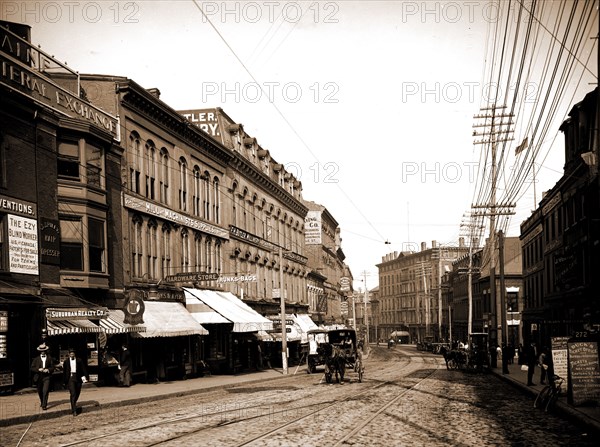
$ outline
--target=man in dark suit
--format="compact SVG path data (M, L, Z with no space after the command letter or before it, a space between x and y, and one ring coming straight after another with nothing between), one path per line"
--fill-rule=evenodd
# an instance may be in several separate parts
M120 356L119 369L119 376L120 386L128 387L131 385L132 375L132 361L131 354L126 344L122 344L122 351Z
M38 393L40 400L40 405L43 410L47 409L48 398L50 389L51 376L54 370L54 361L51 356L47 353L48 349L46 343L39 345L37 349L40 354L33 359L30 369L33 374L33 380L37 387Z
M75 349L71 348L69 351L69 357L63 363L63 376L65 387L69 390L71 407L73 416L77 416L77 401L81 392L82 384L87 382L87 372L84 364L81 359L76 357Z

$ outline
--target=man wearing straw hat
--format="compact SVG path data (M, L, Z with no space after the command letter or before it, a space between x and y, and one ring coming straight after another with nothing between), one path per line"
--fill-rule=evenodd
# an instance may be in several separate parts
M43 410L47 410L48 397L50 389L50 383L52 374L54 370L54 362L51 356L47 353L48 349L47 344L43 343L37 347L39 355L33 359L30 370L33 374L33 380L37 387L38 393L40 400L40 405Z

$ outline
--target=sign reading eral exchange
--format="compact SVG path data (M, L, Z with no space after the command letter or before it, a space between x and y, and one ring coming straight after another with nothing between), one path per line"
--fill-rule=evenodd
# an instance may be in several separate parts
M108 308L100 307L95 308L46 308L46 319L50 321L73 319L103 319L108 318L109 312Z
M119 127L117 118L107 113L60 86L42 74L43 70L52 66L54 62L50 56L43 55L32 45L5 28L0 28L0 83L10 88L18 91L22 94L59 112L70 117L81 118L109 132L115 140L119 140ZM31 62L35 59L35 55L40 56L40 62L43 66L38 66L36 70L22 62Z
M124 201L125 207L139 211L145 212L170 221L225 239L229 239L229 234L227 230L207 223L191 217L186 216L175 211L149 202L126 194L124 194Z

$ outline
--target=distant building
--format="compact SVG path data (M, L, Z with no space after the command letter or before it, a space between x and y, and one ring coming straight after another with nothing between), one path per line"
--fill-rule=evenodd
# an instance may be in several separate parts
M600 325L600 221L598 162L598 88L586 95L583 100L574 106L560 128L565 138L565 157L564 174L554 187L545 193L537 208L521 226L525 299L523 334L526 339L548 347L552 336L579 336L598 332Z
M442 277L445 272L450 270L454 261L468 251L462 240L458 247L440 246L433 240L431 248L427 248L426 243L421 243L421 252L395 252L384 256L381 263L377 265L379 271L378 330L381 338L388 339L393 331L408 331L413 342L422 341L426 336L440 340L449 338L449 328L448 321L444 319L444 306L442 300Z

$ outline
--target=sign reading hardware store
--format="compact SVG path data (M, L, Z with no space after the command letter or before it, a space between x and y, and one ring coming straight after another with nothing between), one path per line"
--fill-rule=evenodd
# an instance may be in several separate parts
M96 307L92 308L46 308L46 319L49 321L65 320L67 319L71 320L80 319L104 319L108 318L109 312L108 308L102 307Z
M219 278L219 273L194 272L192 273L180 273L173 275L169 275L164 278L164 282L183 282L206 281L213 281Z
M127 208L147 213L175 223L225 239L229 239L229 234L227 230L219 227L179 213L168 208L163 207L136 197L124 193L124 203Z
M17 91L33 100L46 106L64 115L75 118L80 118L93 124L103 129L111 134L115 140L119 141L119 126L118 119L75 95L21 62L18 59L19 55L37 51L31 44L17 37L3 28L0 37L4 37L1 43L0 58L0 84ZM9 37L19 40L11 44Z

